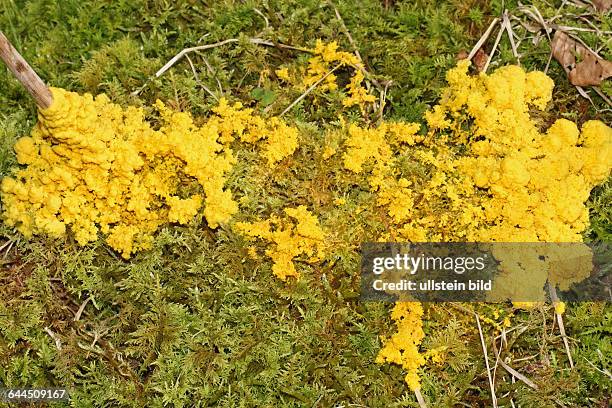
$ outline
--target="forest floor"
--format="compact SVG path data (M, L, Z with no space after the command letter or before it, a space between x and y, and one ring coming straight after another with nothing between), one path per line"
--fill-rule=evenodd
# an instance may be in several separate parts
M311 160L310 152L321 154L326 127L341 120L375 124L377 115L342 106L342 91L326 93L315 90L283 116L300 129L300 145L294 156L272 169L251 166L257 159L255 152L244 150L228 179L229 188L252 198L241 211L244 220L314 201L327 226L352 245L342 245L322 270L302 264L303 280L285 283L271 275L269 262L258 264L249 259L246 240L229 228L209 229L202 217L186 226L166 226L157 233L153 248L124 261L101 240L81 247L69 236L60 240L37 236L28 240L4 223L0 228L0 387L68 387L72 392L72 406L371 407L419 407L419 403L404 381L405 373L400 366L375 364L382 336L393 333L389 304L359 302L359 242L374 239L385 228L371 207L367 188L333 186L337 161ZM0 0L0 28L48 84L81 93L106 93L115 104L149 107L158 99L197 118L208 116L221 97L241 102L262 115L278 115L302 94L277 78L278 68L303 66L310 55L298 50L252 44L251 37L311 49L317 39L337 42L342 50L358 52L372 78L387 87L384 119L423 123L423 113L439 100L447 70L455 66L458 55L469 53L493 20L508 10L516 34L521 65L527 70L544 70L549 63L550 45L546 34L532 17L536 10L551 24L587 29L573 32L604 58L611 59L612 16L569 1L536 0L530 16L515 0L362 1L282 0L209 1L131 0L103 1L85 0ZM469 306L486 318L482 328L491 365L500 357L533 383L529 385L496 363L494 384L498 407L606 407L610 406L612 310L610 303L570 304L563 316L573 363L572 368L551 304L518 311L508 305L484 304ZM446 346L446 358L442 364L429 363L420 370L423 396L428 407L492 407L491 389L476 320L461 306L438 304L425 306L423 350ZM17 165L13 144L31 131L37 120L35 103L7 70L0 69L0 177L8 176ZM588 101L569 82L562 66L553 59L546 72L555 82L553 98L541 120L546 124L562 117L581 124L594 118L611 124L611 107L591 88ZM584 240L612 240L611 180L593 190L588 203L591 223ZM517 62L508 35L502 35L487 71ZM229 39L239 41L190 54L156 78L154 74L182 49ZM512 319L502 356L496 356L491 346L505 317ZM338 210L333 197L347 196L347 209ZM355 221L350 227L333 223L349 214ZM484 52L490 55L497 32L484 44ZM610 97L612 86L604 82L600 92Z

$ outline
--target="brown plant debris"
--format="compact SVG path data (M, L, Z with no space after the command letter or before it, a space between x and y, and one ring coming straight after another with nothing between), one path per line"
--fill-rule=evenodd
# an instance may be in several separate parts
M612 0L592 0L593 5L597 11L604 12L606 12L612 8Z
M568 75L570 81L573 85L580 86L597 86L608 77L612 76L612 62L603 59L561 31L556 31L551 45L554 58L561 64Z
M483 71L489 57L487 53L482 49L484 48L479 48L476 52L472 58L472 62L478 71L479 72ZM468 51L462 50L457 54L456 59L457 61L469 58Z

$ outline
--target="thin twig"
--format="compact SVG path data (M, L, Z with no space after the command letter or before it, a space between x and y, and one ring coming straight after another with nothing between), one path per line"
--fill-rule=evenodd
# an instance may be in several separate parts
M217 75L216 70L214 70L208 61L208 60L203 54L203 53L198 52L198 53L204 62L210 74L213 75L217 83L220 94L221 96L225 95L220 81Z
M342 65L343 64L338 64L331 70L325 74L325 75L312 85L303 93L286 108L279 116L282 116L289 111L298 103L303 99L311 92L324 80Z
M191 68L195 78L197 84L203 88L211 97L217 101L218 101L218 98L214 94L206 85L201 82L198 75L194 65L189 55L184 55L187 60Z
M240 40L235 38L231 38L216 43L208 44L186 48L181 51L172 58L154 74L153 78L158 78L185 56L189 53L211 49L234 43L238 43ZM309 53L313 52L307 49L270 41L259 38L250 38L248 40L251 44L289 49ZM137 95L145 88L149 81L147 81L141 88L133 92L132 95Z
M223 46L224 45L232 43L236 43L240 40L236 39L228 39L215 43L192 47L184 49L177 54L172 58L154 74L155 79L162 75L185 55L188 53L192 52L205 50Z
M60 340L58 336L54 333L53 333L49 327L45 327L44 330L54 341L57 349L60 350L62 349L62 345Z
M349 41L349 42L353 48L354 54L356 55L360 62L364 62L359 52L358 48L349 31L343 19L338 10L332 2L331 0L328 0L329 5L333 8L335 13L336 17L340 23L343 30Z
M557 312L556 306L554 310L556 316L559 327L560 333L565 347L566 353L568 357L571 368L574 368L574 365L569 344L564 325L562 314ZM549 290L554 307L559 302L555 286L549 283Z
M485 32L478 41L468 55L467 59L470 60L475 56L477 52L482 46L486 41L492 32L495 26L499 21L498 17L494 18L490 25Z
M359 52L356 42L355 42L342 17L338 10L332 2L331 0L328 0L328 3L334 10L336 17L340 23L343 30L347 38L353 49L353 51L356 56L362 65L355 67L362 71L374 85L378 90L382 92L382 85L366 70L364 62Z
M493 380L491 374L487 350L478 314L474 311L474 315L476 319L482 347L486 366L488 379L490 387L493 406L494 408L498 408L495 392Z
M415 388L414 393L417 399L420 408L427 408L427 405L420 391L420 389L416 389Z

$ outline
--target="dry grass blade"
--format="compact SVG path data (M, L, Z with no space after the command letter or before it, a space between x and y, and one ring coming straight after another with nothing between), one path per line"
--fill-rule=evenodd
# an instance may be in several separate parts
M559 327L560 333L562 337L566 353L568 357L571 369L575 367L574 366L568 339L565 330L563 318L561 313L557 312L556 307L555 308L555 314ZM555 287L549 284L549 290L553 304L555 305L559 302Z
M92 300L92 297L90 296L81 304L73 320L76 322L77 320L78 322L88 302Z
M60 340L57 336L49 327L45 327L44 330L54 341L57 349L60 350L62 350L62 345Z
M474 313L476 320L480 337L481 343L485 360L485 363L487 371L488 379L490 387L492 402L494 408L498 408L497 401L493 380L491 375L491 371L488 358L488 354L485 342L479 317L477 313Z
M499 21L499 18L494 18L490 25L485 32L474 46L468 55L467 59L470 60L476 55L477 51L481 49L482 46L486 41L489 37L492 32Z
M332 70L328 71L325 75L312 85L303 93L287 107L284 111L279 114L279 117L282 116L288 112L298 103L303 99L310 93L324 80L341 66L343 64L337 64Z
M533 8L533 12L529 7L523 6L517 9L526 15L537 23L543 28L550 43L552 42L552 38L550 37L550 33L552 29L548 24L546 20L542 16L542 15L539 11L535 6L530 6ZM552 59L552 52L551 50L544 72L547 73Z
M419 389L415 389L414 393L416 397L420 408L427 408L426 402L425 401Z
M519 372L514 369L506 363L501 358L500 360L500 365L509 373L514 377L518 379L534 390L537 390L538 388L536 384L528 378Z
M504 28L503 23L502 24L499 31L492 49L489 55L489 57L484 67L483 68L483 72L486 72L489 66L496 51L502 36L504 32Z
M538 389L537 385L528 378L508 365L503 359L504 358L499 358L499 363L506 371L512 375L512 380L514 384L515 377L536 391ZM496 339L503 336L498 336L493 342L493 346L495 354L499 357L501 354L501 346L498 352L496 344ZM520 360L515 360L518 361Z
M606 94L602 92L599 88L594 86L592 89L610 106L612 106L612 100L609 99ZM612 296L611 297L612 299Z
M512 28L512 25L510 21L508 11L506 10L503 15L502 24L508 34L510 42L514 57L517 59L517 62L520 66L520 58L518 53L517 46L514 40L514 32Z
M379 118L378 117L379 122L382 122L383 120L384 106L385 108L387 97L387 92L389 87L392 83L394 81L386 81L385 84L383 91L380 95Z
M586 359L586 357L583 357L587 362L590 365L596 370L601 373L605 375L610 379L612 380L612 373L606 369L604 367L604 370L600 369L591 362L590 360Z

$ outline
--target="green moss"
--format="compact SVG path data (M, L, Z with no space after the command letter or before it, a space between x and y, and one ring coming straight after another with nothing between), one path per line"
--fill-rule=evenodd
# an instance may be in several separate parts
M361 179L340 171L340 154L323 161L320 155L327 142L324 129L341 114L363 122L359 112L341 107L342 93L325 94L315 91L288 114L287 120L298 124L301 137L299 151L272 170L251 150L236 151L239 161L227 183L237 197L247 197L238 219L252 221L280 212L287 205L307 205L318 213L323 227L333 232L334 254L318 267L299 263L304 281L286 284L272 277L270 262L257 262L249 257L245 240L228 229L210 230L200 217L186 227L170 226L161 230L152 249L125 262L100 241L82 249L69 238L53 241L38 236L29 241L2 225L0 245L8 239L17 242L0 258L0 386L66 386L72 390L73 406L330 406L354 404L375 407L417 407L416 400L406 388L400 367L373 363L380 346L379 336L393 332L386 304L358 302L358 245L385 230L384 216L372 205L374 199ZM272 74L262 79L261 70L275 71L280 65L300 65L308 55L295 51L250 45L243 39L254 36L308 48L316 38L338 41L344 49L352 49L329 3L316 0L224 1L213 2L146 0L92 1L0 0L0 27L49 84L82 92L105 92L118 103L149 106L158 98L198 116L207 114L216 101L203 88L273 114L283 111L301 92L280 85ZM452 66L459 50L469 50L502 7L515 8L516 2L489 1L397 2L344 0L335 2L368 68L379 81L390 80L386 118L416 121L438 98L445 70ZM556 398L569 406L602 405L607 380L597 368L610 371L610 306L575 305L565 315L576 367L571 373L560 336L551 335L551 309L520 313L512 322L528 329L508 335L513 359L527 358L513 368L538 381L540 391L533 391L497 367L498 396L507 394L525 406L549 406ZM449 346L447 363L428 366L423 375L423 392L432 406L485 405L491 404L480 341L471 316L446 306L427 307L425 347ZM0 76L0 176L8 175L16 163L11 145L30 130L36 120L34 103L4 68ZM557 84L550 116L610 119L609 113L598 112L568 85L562 69L553 61L550 72ZM608 240L611 234L610 183L596 189L589 202L592 224L589 237ZM185 59L159 78L150 79L165 62L186 47L241 37L242 42L191 54L198 80ZM531 69L543 69L550 53L543 40L537 47L524 40L522 64ZM507 38L502 39L499 64L515 63ZM610 16L600 16L602 29L610 29ZM344 209L333 204L336 197L347 198ZM62 341L60 351L45 327ZM73 317L88 298L78 322ZM501 405L509 407L509 399L501 396ZM609 43L601 53L610 56ZM494 331L485 325L487 337Z

